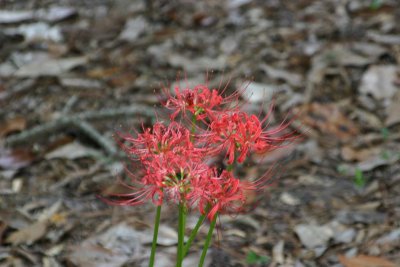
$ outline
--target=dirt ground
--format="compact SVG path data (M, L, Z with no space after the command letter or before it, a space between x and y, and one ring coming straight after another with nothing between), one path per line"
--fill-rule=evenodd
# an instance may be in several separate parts
M249 112L267 112L273 101L275 107L269 123L276 124L287 116L294 119L291 128L302 132L303 137L287 147L247 161L240 167L239 174L244 178L262 175L273 164L277 169L273 183L249 212L235 216L221 216L213 244L207 257L207 265L215 267L242 266L320 267L400 267L400 2L396 0L232 0L228 1L162 0L145 1L131 0L58 0L0 0L0 266L77 266L87 267L148 266L155 209L151 203L136 207L114 207L103 202L96 196L121 190L115 185L118 177L124 177L123 165L126 159L112 136L117 131L130 131L155 120L157 114L166 117L159 105L163 87L178 83L191 86L207 82L214 88L227 87L229 92L248 86L241 98ZM167 206L162 209L159 246L155 266L175 266L177 213L175 207ZM204 226L183 265L196 266L208 227ZM194 211L188 217L188 228L196 223L198 212Z

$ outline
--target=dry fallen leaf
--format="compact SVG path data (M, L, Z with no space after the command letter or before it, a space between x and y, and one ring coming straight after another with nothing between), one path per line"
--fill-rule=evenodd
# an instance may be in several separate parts
M94 155L98 152L94 149L90 148L83 145L78 142L72 142L56 149L46 154L45 157L48 160L57 158L76 159L78 158L89 157Z
M387 117L385 121L385 125L388 126L392 126L396 124L400 123L400 104L399 106L400 98L400 91L398 91L395 95L392 100L393 100L391 104L387 107L387 112L386 110L387 116Z
M1 10L0 13L0 22L1 24L16 23L26 21L32 19L34 16L34 12L32 11L19 11L5 10Z
M90 78L99 79L109 78L121 72L121 69L116 67L111 67L113 68L101 69L103 68L98 68L90 70L87 72L87 76Z
M34 160L34 156L29 150L21 149L16 149L12 150L4 149L0 147L0 168L7 170L15 170L28 166Z
M5 222L0 220L0 244L4 243L2 241L2 239L3 235L8 226Z
M0 125L0 138L3 137L4 137L11 133L24 130L26 127L26 119L22 117L17 116L17 117L12 118L1 124Z
M294 111L298 116L301 121L304 125L316 128L323 133L329 135L334 136L343 141L349 140L350 138L355 137L359 133L359 129L355 126L354 122L344 115L337 105L333 103L313 103L309 104L306 104L298 108Z
M29 245L33 243L38 240L46 234L47 227L48 225L47 221L39 221L25 228L19 230L13 233L7 238L7 242L11 243L14 245L25 244Z
M71 247L71 251L68 257L68 261L72 262L74 266L91 267L119 267L124 265L128 260L141 253L141 243L142 235L132 227L125 223L121 223L110 228L105 232L99 235L95 235L85 240L75 247Z
M371 66L364 74L361 81L360 86L358 89L361 94L370 95L377 100L390 99L392 98L398 89L394 82L397 76L399 69L396 65L385 65L381 66Z
M87 57L69 57L71 58L54 59L50 58L46 58L39 61L35 61L24 65L16 71L13 75L17 77L28 77L51 76L57 76L65 73L74 68L78 66L83 65L87 62Z
M381 149L380 147L376 147L361 149L356 149L350 146L343 146L341 150L341 155L344 160L349 161L364 161L372 157L380 154L381 153Z
M346 267L396 267L396 264L380 257L371 256L363 255L359 255L355 257L351 258L348 258L342 255L339 255L339 261Z

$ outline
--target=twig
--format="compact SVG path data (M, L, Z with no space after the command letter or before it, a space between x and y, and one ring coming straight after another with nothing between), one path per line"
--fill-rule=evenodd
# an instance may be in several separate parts
M73 95L67 102L64 107L62 111L62 114L68 114L75 103L77 102L78 98L76 95Z
M139 106L137 105L133 107L127 107L116 109L108 109L97 111L93 111L85 112L77 114L74 116L76 119L85 120L110 119L112 119L118 117L124 117L136 115L142 115L148 117L153 117L155 113L151 111L148 106Z
M20 81L17 85L13 86L12 90L8 91L7 91L4 93L0 93L0 103L7 101L11 98L16 96L17 95L27 92L29 90L35 85L36 81L35 79L25 79L27 80Z
M57 131L61 129L70 125L71 123L71 119L69 118L65 118L65 117L57 120L46 123L42 125L39 125L33 128L12 136L6 138L5 142L6 146L12 146L28 141L30 141L46 134Z
M77 128L81 130L84 134L94 140L96 140L97 144L105 150L107 154L111 155L115 155L117 153L117 149L115 145L110 140L99 133L95 128L85 121L82 121L74 120L73 123Z
M91 167L88 169L78 171L71 174L65 177L65 178L58 182L50 186L49 190L52 191L58 190L60 188L68 184L77 179L79 179L86 176L90 176L94 174L98 171L100 170L101 164L95 164L95 165Z
M147 106L136 106L134 107L127 107L115 109L109 109L97 111L92 111L69 115L64 116L56 120L37 126L18 134L8 137L5 141L5 145L12 146L26 142L31 141L40 137L48 135L52 133L68 127L73 127L78 129L93 139L109 154L114 155L117 150L112 143L107 138L103 136L86 121L105 119L111 119L119 117L125 117L139 115L150 117L154 115Z

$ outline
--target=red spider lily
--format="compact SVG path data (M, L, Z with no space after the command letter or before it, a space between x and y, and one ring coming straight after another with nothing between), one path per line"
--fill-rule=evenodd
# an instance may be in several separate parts
M191 191L190 184L191 179L196 179L206 173L209 167L203 163L206 149L202 148L196 148L191 139L191 133L182 125L176 122L173 122L167 126L160 122L158 122L151 128L144 129L144 132L139 134L135 137L128 135L118 135L122 138L121 144L124 150L130 155L138 160L141 168L139 169L143 174L139 177L126 170L131 180L130 184L124 184L127 188L135 191L134 193L124 194L115 194L111 196L117 205L135 205L143 203L146 199L152 199L157 206L165 199L175 202L179 202L184 200L187 193Z
M133 191L132 193L112 194L107 202L112 204L121 205L128 205L132 206L141 204L150 199L152 200L155 205L161 205L166 200L173 203L186 202L188 198L187 195L193 190L192 180L204 180L208 176L209 170L209 166L194 158L196 160L180 155L175 155L172 153L154 154L152 158L148 158L140 162L142 168L138 169L143 173L140 175L134 175L130 170L126 168L126 172L131 180L129 184L121 181L120 182L124 187Z
M199 179L193 180L193 190L187 197L192 201L197 201L199 211L203 214L207 214L207 217L211 220L213 219L216 213L223 214L229 214L236 213L242 210L246 200L244 190L250 190L241 181L233 176L232 173L224 170L220 175L217 175L217 170L213 169L208 172L208 176L203 179Z
M136 138L130 135L119 134L119 137L123 140L119 142L121 146L129 155L135 156L141 160L148 158L158 154L163 154L171 152L177 155L185 155L190 154L191 157L198 156L201 150L197 150L190 139L191 135L189 130L177 122L173 122L167 126L160 122L156 122L152 128L144 129L144 133L138 134Z
M151 184L149 185L157 184L158 187L162 188L164 193L168 200L175 202L186 201L187 194L192 191L192 181L194 180L203 179L208 173L209 166L198 160L193 160L190 158L169 154L169 157L158 157L151 161L145 163L147 172L142 180L144 184Z
M168 98L164 105L167 108L173 111L170 119L174 120L180 112L184 117L187 111L196 116L196 120L203 120L207 118L214 119L216 114L221 111L224 112L228 109L222 110L222 106L226 104L230 104L236 101L239 97L239 93L224 97L222 95L226 88L221 91L214 89L209 89L207 85L201 84L194 87L193 89L189 88L182 90L178 87L174 87L175 94L173 97L168 90L164 90Z
M285 142L295 138L294 134L286 131L290 123L286 120L280 125L271 130L268 123L269 113L261 120L255 115L251 115L239 110L236 105L238 94L223 97L221 92L215 89L209 89L207 85L196 85L193 89L187 88L182 91L176 86L175 91L175 96L168 95L168 99L164 104L167 108L173 110L172 121L181 113L185 117L187 112L192 113L196 119L206 122L207 128L203 130L189 126L190 130L183 124L173 121L168 126L161 122L157 122L150 128L143 128L143 132L135 135L119 134L119 143L132 160L138 161L140 175L136 176L127 171L131 181L126 187L134 191L133 193L113 195L112 203L120 205L136 205L141 204L150 199L157 205L161 205L165 200L190 206L198 206L200 212L212 219L216 213L232 213L241 211L246 201L246 191L255 191L264 189L269 179L269 173L254 181L242 181L234 177L230 171L231 165L227 170L217 171L215 167L210 164L209 157L222 151L226 152L227 161L230 165L235 162L242 163L251 152L263 153L279 147Z
M187 88L181 92L180 87L175 87L175 96L168 95L168 99L165 104L165 107L175 112L171 115L171 119L175 119L178 114L181 113L185 116L186 110L197 116L198 119L203 119L208 116L212 116L215 107L221 105L223 98L219 94L217 90L215 89L210 90L207 86L203 85L196 85L193 89Z
M263 123L268 119L268 114L261 122L258 117L254 115L250 115L241 111L237 110L232 112L220 113L219 117L211 123L209 136L205 137L209 139L215 146L214 151L226 150L229 165L235 161L235 157L237 154L237 162L242 163L251 150L259 153L263 153L276 148L286 141L290 140L294 135L293 133L281 134L289 125L289 123L284 123L277 127L271 130L266 129L268 125L264 127Z

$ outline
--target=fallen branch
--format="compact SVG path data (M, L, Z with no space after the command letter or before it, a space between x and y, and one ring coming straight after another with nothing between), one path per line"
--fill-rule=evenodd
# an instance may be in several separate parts
M113 142L112 142L107 138L100 134L95 128L85 121L80 121L77 120L73 121L73 124L87 136L96 141L99 146L103 148L106 152L106 153L110 155L114 155L117 153L117 149Z
M0 92L0 103L2 104L7 101L8 101L12 98L14 98L22 94L26 93L35 85L36 81L36 79L28 79L20 81L16 84L17 85L12 86L12 89L8 91L7 89L5 92Z
M110 119L139 115L150 117L155 116L146 106L136 106L134 107L127 107L115 109L109 109L97 111L92 111L69 115L64 115L60 118L55 120L32 128L18 134L16 134L6 138L5 143L6 146L14 146L25 142L29 142L41 137L46 136L65 128L69 127L78 129L92 139L105 150L108 154L112 155L116 154L117 150L113 143L108 139L102 135L86 121L95 120Z
M93 175L100 170L101 164L95 164L88 169L82 170L80 170L69 175L60 181L50 186L49 191L53 191L57 190L62 187L78 179L80 179L87 176L91 176Z

